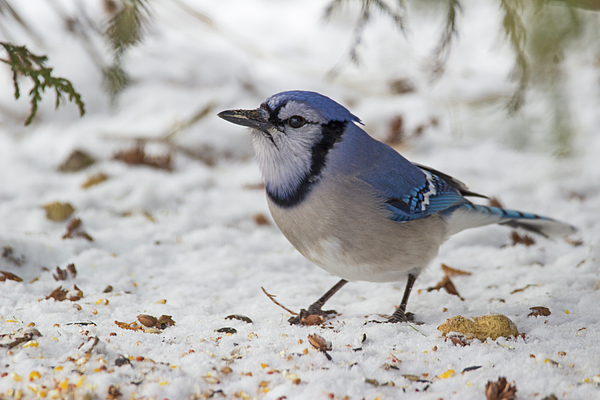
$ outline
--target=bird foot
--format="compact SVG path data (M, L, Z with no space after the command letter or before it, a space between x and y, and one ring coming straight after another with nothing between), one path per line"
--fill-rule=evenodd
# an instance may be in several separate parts
M420 322L416 322L414 313L409 312L407 313L394 313L391 317L384 321L373 320L369 321L366 322L365 325L369 323L391 323L410 322L418 324L422 324Z
M308 310L304 309L300 310L299 314L288 319L288 322L293 325L299 324L306 325L313 325L318 324L325 321L329 317L333 314L337 314L336 310L322 310L320 305L314 304L309 306Z
M384 322L389 323L410 322L415 322L415 317L414 313L409 312L407 313L396 313L396 312L386 321Z

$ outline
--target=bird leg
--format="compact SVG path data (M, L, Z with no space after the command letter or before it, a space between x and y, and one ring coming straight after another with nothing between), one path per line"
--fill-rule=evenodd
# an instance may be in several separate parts
M407 322L414 321L414 313L406 313L406 308L409 297L413 286L418 276L413 274L408 274L407 282L404 294L401 302L399 306L393 314L387 321L389 323Z
M302 309L298 315L292 317L287 321L291 324L300 324L304 318L310 315L319 315L325 317L330 314L334 314L337 312L334 310L322 310L323 305L340 289L349 281L342 279L330 289L319 299L314 303L308 307L308 310Z

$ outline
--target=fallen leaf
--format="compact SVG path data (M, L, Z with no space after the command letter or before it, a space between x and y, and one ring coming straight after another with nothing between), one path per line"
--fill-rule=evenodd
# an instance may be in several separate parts
M51 298L55 299L57 301L65 301L63 300L75 301L79 300L83 297L83 293L75 284L72 290L67 291L60 286L52 291L45 299L47 300Z
M7 280L13 280L11 281L21 282L23 281L22 278L21 278L14 274L10 272L6 271L0 271L0 282L3 282Z
M82 222L80 218L73 218L67 225L67 230L65 234L63 234L62 239L70 239L74 237L80 237L85 239L89 241L93 241L93 238L86 232L82 228Z
M534 307L529 307L531 308L529 309L533 311L527 316L530 317L547 316L551 315L551 313L549 309L545 307L541 306L536 306Z
M404 120L401 115L397 115L389 122L388 127L388 133L384 141L387 145L392 146L398 146L403 142L405 134L404 125Z
M510 294L514 294L520 292L521 292L531 287L537 287L541 285L537 284L529 284L525 286L525 287L513 290Z
M234 314L226 317L224 318L228 320L233 320L233 319L242 321L248 323L253 323L253 321L248 317L241 315Z
M253 217L255 223L260 226L267 226L271 225L271 223L265 215L261 213L255 213Z
M131 165L143 165L170 171L172 167L171 163L172 157L170 153L163 155L149 155L145 153L144 147L140 144L128 150L115 153L113 159L121 161Z
M102 172L99 172L95 174L90 176L81 184L81 188L86 189L88 189L93 186L98 185L109 179L107 175Z
M67 158L57 169L61 172L76 172L86 168L94 164L95 163L95 159L84 151L75 149Z
M470 272L454 268L443 263L442 262L441 267L445 275L449 277L464 275L472 275L472 273Z
M512 230L511 234L512 246L516 246L518 244L522 244L528 247L536 243L536 241L530 236L526 234L521 235L517 232Z
M224 327L222 328L216 329L215 332L222 333L234 334L238 332L237 331L235 328L229 327Z
M67 203L63 203L57 201L43 205L43 207L45 210L47 219L56 222L61 221L66 219L74 213L75 209L71 204Z
M22 255L18 258L13 255L14 249L10 246L4 246L3 249L2 254L2 258L3 258L17 266L20 266L26 262L24 255Z
M67 273L67 272L68 271L60 269L57 265L56 270L56 274L52 273L53 278L57 281L62 280L66 280L68 276Z
M439 282L433 287L427 288L427 291L430 292L434 290L439 290L443 287L449 294L457 296L462 300L464 300L458 293L456 288L448 275L445 275L440 282Z

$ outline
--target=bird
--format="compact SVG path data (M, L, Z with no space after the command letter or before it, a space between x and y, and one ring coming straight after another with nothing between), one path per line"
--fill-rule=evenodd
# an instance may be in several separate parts
M392 282L408 280L399 306L385 322L395 323L414 321L414 314L406 311L408 300L417 277L437 255L440 247L449 237L465 229L495 224L524 229L546 237L568 235L576 231L575 227L544 216L496 207L474 204L468 197L488 197L470 191L464 183L433 168L410 162L391 147L373 138L361 128L362 122L345 107L326 96L312 91L292 90L271 95L256 109L238 109L222 111L217 115L226 121L249 128L256 159L264 181L268 206L273 219L285 237L305 258L326 271L342 279L314 303L288 320L292 324L299 324L313 314L325 319L336 311L322 309L325 303L349 281Z

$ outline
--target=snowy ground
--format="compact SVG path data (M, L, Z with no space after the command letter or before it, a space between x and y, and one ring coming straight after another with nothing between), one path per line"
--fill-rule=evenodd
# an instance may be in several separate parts
M415 9L405 38L383 17L366 27L360 67L346 65L337 81L323 81L325 74L347 55L357 10L348 10L325 24L322 1L185 1L189 6L213 19L210 26L167 0L153 2L156 18L144 43L125 60L134 82L112 110L100 88L100 73L44 1L15 2L44 38L44 46L31 48L48 54L57 74L70 78L87 103L87 115L79 120L73 104L54 111L50 92L31 128L21 126L28 112L27 98L14 102L8 68L0 66L0 244L4 249L0 268L23 279L0 282L0 366L0 398L119 398L135 398L178 399L193 398L326 399L485 399L484 384L503 375L517 386L519 398L599 399L600 395L600 266L600 126L597 47L566 61L566 84L575 130L570 157L556 158L556 146L548 132L548 112L534 92L521 115L510 119L502 107L514 87L508 78L513 57L503 40L495 2L464 2L460 35L441 80L431 85L423 65L436 43L443 16ZM552 216L578 226L581 245L538 238L533 246L512 245L507 228L488 227L459 234L445 244L430 269L419 278L408 307L424 325L365 324L395 310L405 284L350 283L327 304L341 313L323 326L297 327L286 322L290 315L266 298L261 286L293 311L309 305L338 280L302 259L271 222L246 132L215 117L219 110L238 107L254 108L271 93L291 89L317 90L341 102L362 118L369 133L384 138L393 119L401 115L408 136L399 150L410 159L456 176L478 192L498 197L506 206ZM476 341L465 347L445 341L436 327L454 315L477 316L492 313L507 315L525 338ZM158 138L209 105L211 111L198 123L178 133L173 142L187 152L154 140L145 148L151 155L173 154L172 172L113 160L113 153L133 148L135 138ZM68 221L49 222L42 205L56 201L69 202L93 242L81 237L62 239ZM126 330L114 322L133 323L139 314L170 315L175 324L164 329ZM98 161L83 171L63 174L56 169L75 148L91 153ZM441 262L473 274L452 278L464 301L441 290L428 292L442 277ZM410 78L417 90L404 96L390 93L390 80ZM45 299L59 285L76 295L75 284L84 295L77 301ZM308 334L317 334L331 342L330 359L309 344ZM52 275L73 262L78 274L57 282ZM86 190L81 184L100 171L109 179ZM547 306L552 315L528 318L532 306ZM249 317L253 323L225 318L233 313ZM92 15L102 16L100 5L89 4ZM26 332L35 335L9 349ZM65 12L72 12L72 3L64 1ZM237 333L218 332L227 326ZM411 133L423 125L422 135Z

